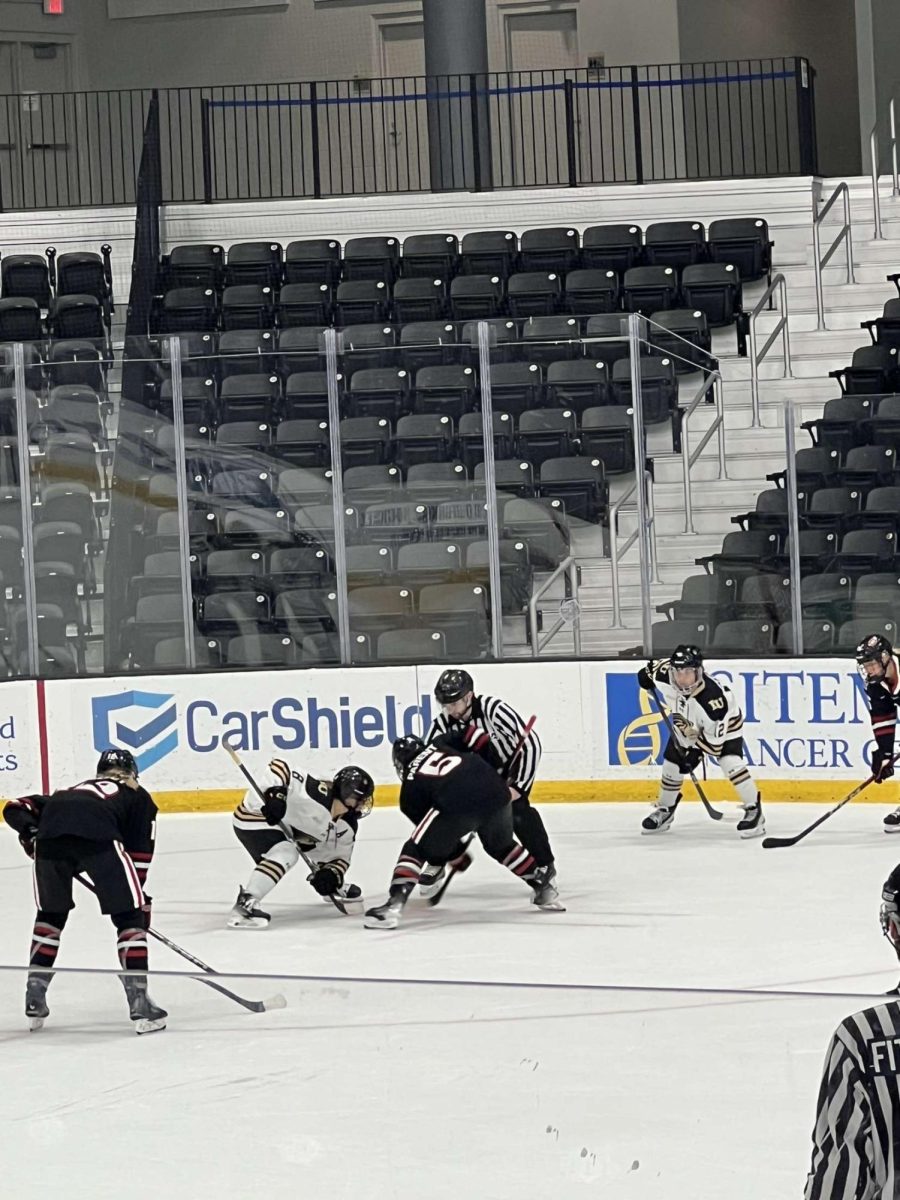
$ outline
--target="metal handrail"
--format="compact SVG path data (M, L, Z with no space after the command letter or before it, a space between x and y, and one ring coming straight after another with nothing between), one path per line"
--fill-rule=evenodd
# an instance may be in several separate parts
M788 322L789 318L787 292L785 277L779 273L772 280L748 318L748 331L750 347L752 427L760 427L759 382L759 367L778 335L782 334L782 348L784 363L783 378L792 377L791 355ZM760 352L757 349L756 320L776 289L780 291L781 318Z
M847 275L846 283L850 284L855 282L852 258L852 228L849 187L846 182L840 182L825 205L819 210L821 199L821 186L817 181L813 188L813 234L814 264L817 310L817 330L826 330L825 322L823 269L833 255L841 241L845 241ZM843 195L844 223L823 257L821 251L819 228L839 195Z
M624 506L630 501L636 505L636 494L640 477L636 475L635 483L614 503L610 506L609 515L610 558L613 610L612 628L622 628L619 571L619 562L636 542L642 532L639 526L631 533L620 549L617 542L618 530L618 518ZM652 582L659 582L656 540L655 511L652 486L648 486L648 540ZM644 480L652 483L652 478L649 471L644 471Z
M876 240L883 240L879 187L880 174L877 120L870 133L870 148L875 232L874 236ZM892 97L889 105L890 139L892 178L892 195L896 198L900 193L900 177L898 177L898 154L895 109L895 102Z
M529 601L528 616L532 657L536 659L558 631L570 622L564 613L559 616L550 630L541 639L538 628L537 605L540 599L561 575L567 575L570 595L565 599L574 603L573 615L572 619L575 657L581 657L580 611L577 597L578 587L578 570L575 556L568 556L557 567L540 587L535 590Z
M689 404L680 411L681 449L683 473L683 486L685 521L684 533L694 533L690 471L712 436L718 434L718 480L727 479L724 432L724 403L722 381L720 372L710 372ZM713 387L717 416L705 432L695 450L691 454L689 442L689 419L708 392Z

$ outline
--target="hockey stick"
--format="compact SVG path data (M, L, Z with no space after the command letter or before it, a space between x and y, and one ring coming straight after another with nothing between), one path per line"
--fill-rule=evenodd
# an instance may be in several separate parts
M455 875L467 869L469 863L465 861L464 856L474 839L475 833L470 833L461 843L463 850L461 854L457 856L457 861L463 860L465 866L449 869L447 875L438 892L428 899L428 903L431 907L438 905ZM504 771L503 778L507 779L523 747L525 742L536 722L536 715L532 715L527 721Z
M854 799L871 784L875 781L874 775L870 775L866 780L855 788L841 801L823 814L798 834L791 837L765 837L762 842L763 848L781 848L795 845L845 805ZM892 764L896 763L900 757L899 753L891 759Z
M334 895L325 896L342 915L362 915L364 904L362 897L347 899L342 899ZM250 772L233 749L223 743L224 748L262 802L266 800L264 793ZM278 822L277 826L287 839L296 846L301 857L311 872L315 872L315 865L298 845L288 826L283 822Z
M712 806L707 799L694 771L692 769L689 773L701 800L708 814L713 820L718 821L722 819L723 813ZM670 736L677 746L677 740L671 720L665 709L659 693L654 689L650 694L666 726Z
M285 997L279 993L264 1001L254 1001L243 998L222 985L211 980L198 978L196 981L209 987L226 996L251 1012L260 1012L283 1008L287 1005ZM220 973L196 957L153 928L148 926L147 932L153 937L206 973L216 975ZM96 890L90 881L78 873L73 877L88 890L96 895Z

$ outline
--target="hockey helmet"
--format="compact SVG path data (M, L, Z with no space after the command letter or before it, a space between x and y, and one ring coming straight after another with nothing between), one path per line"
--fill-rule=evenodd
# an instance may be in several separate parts
M409 766L426 748L425 744L420 738L413 736L404 736L394 741L392 749L392 757L394 766L401 781L405 779L406 771Z
M99 775L115 770L132 775L136 780L138 777L138 767L136 761L130 751L120 748L110 748L102 751L97 763L96 772Z
M341 801L346 807L351 809L361 818L368 815L372 810L374 799L374 780L365 770L355 766L347 766L339 770L335 775L332 782L332 797Z
M889 640L882 635L872 634L864 638L858 645L856 649L856 661L859 672L864 679L873 678L877 679L882 677L893 655L893 649ZM867 664L877 663L881 668L880 672L867 670Z
M675 649L670 657L669 664L670 685L687 697L696 693L703 686L703 655L698 646L687 644L680 644ZM693 669L693 678L680 681L676 679L676 675Z
M439 678L434 690L435 697L440 705L444 706L456 702L469 693L474 692L474 682L472 676L463 669L452 668L444 671Z

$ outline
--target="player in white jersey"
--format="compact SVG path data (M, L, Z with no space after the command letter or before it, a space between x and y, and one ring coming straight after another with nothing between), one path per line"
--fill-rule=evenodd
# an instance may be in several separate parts
M475 694L473 677L466 670L451 668L442 673L435 687L435 696L442 710L434 719L425 740L430 743L441 737L450 737L458 749L476 753L487 761L510 785L514 831L516 836L534 858L538 867L545 869L551 886L556 877L554 854L540 813L529 801L541 757L541 741L533 728L526 732L526 722L512 706L499 698ZM427 897L440 887L444 871L430 863L422 874L420 891ZM456 856L448 865L460 870Z
M227 923L229 927L243 929L266 928L271 916L260 908L260 902L303 856L312 870L307 879L316 892L327 899L354 900L362 896L359 887L343 884L352 854L359 819L371 813L375 786L369 773L352 765L339 770L332 781L323 781L291 769L284 760L273 759L268 766L276 782L264 790L264 799L249 789L232 816L236 836L256 864L245 886L241 888Z
M650 662L637 673L640 687L652 693L658 688L670 713L675 736L668 738L663 757L663 768L659 795L653 810L642 822L642 832L650 834L670 829L682 792L684 777L699 767L705 754L717 760L719 766L737 792L744 814L736 828L742 839L764 835L765 827L760 797L745 760L742 734L743 714L735 697L728 687L704 674L702 653L696 646L678 645L670 658Z

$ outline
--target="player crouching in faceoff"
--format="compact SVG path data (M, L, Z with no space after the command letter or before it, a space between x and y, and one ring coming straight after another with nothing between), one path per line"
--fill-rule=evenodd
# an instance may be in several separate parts
M241 930L266 928L271 916L259 907L261 901L303 856L312 870L307 878L314 890L326 900L359 901L362 891L356 886L343 884L354 846L358 821L372 811L375 784L369 774L356 766L347 766L338 771L330 782L292 771L284 760L274 759L268 765L276 782L264 790L263 800L251 788L233 814L234 834L256 863L245 887L240 888L227 925Z
M900 663L889 640L879 634L871 634L862 640L856 648L857 669L864 680L871 718L872 732L876 744L871 756L870 765L874 782L879 785L894 775L895 736L897 720L897 707L900 702ZM884 818L883 827L886 833L900 832L900 806Z
M400 809L417 827L403 846L393 871L387 902L365 912L365 927L395 929L410 895L422 876L427 862L433 868L449 861L466 835L475 832L488 854L525 882L533 891L532 903L546 911L563 911L548 865L540 868L529 851L514 837L510 787L484 759L473 753L452 751L441 740L428 746L418 737L403 737L393 743L393 763L401 781Z
M743 839L760 836L766 832L760 797L743 756L743 715L731 689L704 674L702 652L695 646L679 645L669 659L651 661L637 673L638 681L643 689L653 694L658 687L671 716L675 737L670 736L665 747L659 796L653 810L642 822L642 832L650 835L670 829L680 799L685 776L696 770L705 754L715 759L737 793L744 812L736 830Z

